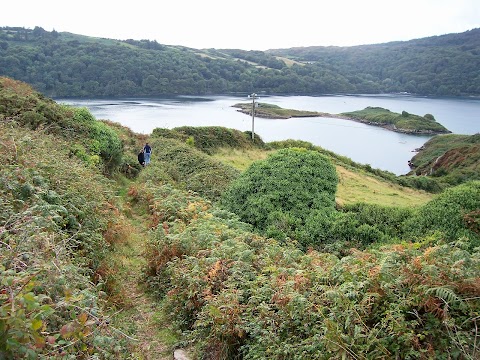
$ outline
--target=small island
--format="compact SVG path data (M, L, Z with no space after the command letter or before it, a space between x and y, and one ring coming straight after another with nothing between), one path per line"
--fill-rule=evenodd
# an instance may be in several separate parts
M387 129L398 132L410 134L431 135L451 133L450 131L436 121L433 115L429 114L422 116L411 114L403 110L401 114L392 112L390 110L379 107L368 107L363 110L339 114L347 119L364 123L369 125L380 126Z
M264 103L257 103L257 107L255 109L255 115L256 117L272 119L287 119L297 117L316 117L329 114L325 114L313 111L305 111L301 110L285 109L280 107L276 105ZM240 103L232 106L238 108L240 112L251 115L252 104Z
M411 114L405 111L401 113L395 113L380 107L368 107L362 110L337 114L333 114L322 112L297 110L291 109L284 109L276 105L262 103L258 103L254 113L256 117L272 119L285 119L303 117L322 117L335 118L360 122L368 125L377 126L397 132L409 134L424 135L433 135L451 133L450 131L436 121L433 115L429 114L422 116ZM246 114L251 115L252 107L251 103L240 103L232 106L239 109L238 111Z

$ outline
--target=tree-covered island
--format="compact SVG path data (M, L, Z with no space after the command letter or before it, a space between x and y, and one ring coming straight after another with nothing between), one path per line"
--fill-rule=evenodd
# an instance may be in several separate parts
M437 123L433 115L429 114L422 116L411 114L405 111L401 113L395 113L380 107L368 107L362 110L337 114L333 114L322 112L297 110L293 109L285 109L275 105L263 103L258 103L255 109L255 116L260 118L277 119L286 119L300 117L323 117L336 118L360 122L368 125L379 126L392 131L410 134L431 135L452 133L442 125ZM233 105L240 112L251 115L252 109L252 103L241 103Z

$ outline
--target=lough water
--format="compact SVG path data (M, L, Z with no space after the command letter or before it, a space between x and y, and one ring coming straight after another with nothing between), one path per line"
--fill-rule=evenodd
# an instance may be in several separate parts
M389 171L397 175L406 174L409 170L408 162L415 154L415 150L424 144L431 136L406 135L351 121L331 118L312 117L283 120L273 119L263 119L256 117L253 126L254 132L266 142L289 139L304 140L350 158L358 163L369 164L373 167ZM240 102L252 103L247 97L231 96L204 96L198 97L178 96L165 98L103 99L55 99L59 103L88 108L97 119L107 119L131 128L134 132L149 134L156 128L173 128L181 126L221 126L245 131L252 130L252 117L238 112L232 105ZM260 96L259 101L277 105L283 108L325 112L335 114L363 109L369 106L382 107L398 113L404 111L418 115L432 114L438 122L454 133L459 134L474 134L480 132L480 99L454 98L431 98L395 95L342 95L340 96Z

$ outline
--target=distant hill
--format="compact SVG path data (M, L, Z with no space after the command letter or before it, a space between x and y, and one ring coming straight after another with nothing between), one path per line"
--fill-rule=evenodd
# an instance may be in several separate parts
M378 92L407 92L428 95L478 95L480 91L480 29L475 29L461 33L429 37L409 41L347 47L308 47L270 50L266 53L310 65L320 71L341 74L351 81L356 78L358 82L357 90L361 90L361 86L367 86L362 90L366 93Z
M407 93L434 96L480 96L480 28L458 34L452 34L403 42L347 47L312 47L270 50L266 51L247 51L236 49L195 49L179 46L166 46L150 40L114 40L53 31L49 32L40 27L29 29L18 27L2 27L0 31L0 75L14 78L29 83L37 90L51 97L96 97L155 96L177 94L215 94L260 92L280 94Z

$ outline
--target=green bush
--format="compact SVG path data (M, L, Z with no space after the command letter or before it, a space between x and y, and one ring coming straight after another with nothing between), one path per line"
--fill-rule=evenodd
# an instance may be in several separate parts
M216 201L231 182L239 176L239 171L232 167L224 164L216 160L202 152L182 142L173 139L152 137L151 143L154 153L150 167L158 167L162 169L163 174L161 178L165 179L165 175L180 187L184 189L193 191L212 201Z
M180 139L202 151L208 154L212 154L217 150L221 148L227 148L248 149L256 147L263 147L265 142L257 135L253 143L251 139L251 134L237 130L223 127L215 126L194 127L188 126L184 126L182 127L178 127L171 130L165 129L154 129L152 136L155 137L162 137Z
M121 141L116 132L105 123L96 120L90 112L85 108L71 108L72 116L71 120L77 128L79 133L87 137L84 141L89 153L92 155L98 155L102 160L106 171L110 173L117 169L121 164L123 153L123 146Z
M440 183L437 179L425 176L401 176L397 178L400 185L426 191L432 193L439 193L446 187Z
M375 204L355 203L356 204L345 205L342 209L343 212L354 214L359 223L374 226L385 234L392 238L399 239L402 235L402 225L404 222L409 220L413 213L411 208L388 207Z
M447 189L436 198L418 209L412 218L405 222L403 226L403 230L405 237L420 238L424 237L435 232L441 231L446 241L452 242L463 237L469 239L471 248L480 245L480 235L470 228L466 218L480 209L480 181L472 181Z
M284 233L288 236L292 236L296 228L304 224L305 220L313 210L328 208L334 208L337 177L335 168L327 158L315 151L295 148L280 150L270 156L265 160L253 163L227 190L222 196L221 205L226 209L237 214L241 220L251 224L260 231L272 230L272 226L277 229L284 227ZM279 226L283 221L284 225Z

